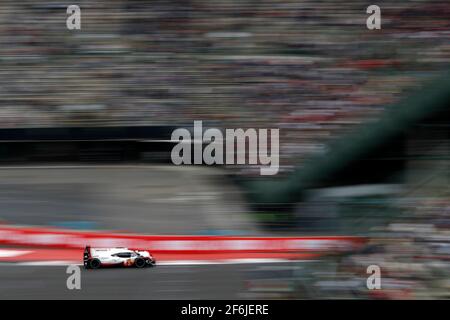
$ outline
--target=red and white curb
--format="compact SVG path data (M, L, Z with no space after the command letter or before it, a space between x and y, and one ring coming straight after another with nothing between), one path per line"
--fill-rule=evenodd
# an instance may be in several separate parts
M7 246L37 247L66 249L83 249L88 245L92 247L115 247L144 248L154 253L177 253L181 254L198 253L252 253L257 252L266 254L275 252L284 253L301 252L305 253L318 252L345 252L357 250L365 244L366 239L360 237L346 236L290 237L259 237L237 236L203 236L181 235L146 235L134 234L69 230L52 228L0 225L0 244Z
M70 230L44 227L0 225L0 263L12 263L16 265L31 266L55 266L81 263L85 246L89 245L93 247L115 247L144 248L150 251L160 266L229 264L274 263L315 260L319 257L330 253L334 254L352 251L359 249L366 243L366 239L361 237L347 236L286 237L210 236L175 235L147 235L120 233Z
M230 260L224 260L220 261L214 260L190 260L168 261L157 262L157 266L185 266L218 265L224 265L247 264L263 264L286 263L291 263L296 260L280 259L232 259ZM79 262L63 261L32 261L28 262L0 262L0 265L28 266L44 266L48 267L55 266L63 266L74 265L83 266Z
M307 254L264 254L260 253L248 254L220 254L161 254L155 255L158 266L177 266L200 265L240 264L275 263L284 263L296 261L310 261L317 257L317 255ZM68 249L20 249L0 248L0 264L12 264L20 266L65 266L73 264L82 265L81 261L82 251L78 250Z

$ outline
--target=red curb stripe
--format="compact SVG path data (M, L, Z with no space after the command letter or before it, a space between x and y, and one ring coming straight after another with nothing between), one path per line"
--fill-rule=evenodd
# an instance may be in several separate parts
M254 237L220 236L172 236L150 235L122 234L91 232L82 231L82 232L57 229L22 227L0 226L0 244L31 246L50 248L79 249L83 248L87 245L94 247L127 247L140 248L152 251L152 253L240 253L289 253L340 252L358 249L366 242L365 238L345 236L327 237Z

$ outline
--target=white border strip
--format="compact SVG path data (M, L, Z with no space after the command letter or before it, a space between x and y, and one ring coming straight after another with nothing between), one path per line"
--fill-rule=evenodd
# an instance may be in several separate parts
M263 259L238 259L216 260L177 260L171 261L157 262L156 267L161 266L180 266L203 265L221 265L244 264L249 264L284 263L304 261L304 260L300 260L261 258ZM26 262L0 262L0 265L28 266L66 266L75 264L76 265L82 266L79 261L73 262L75 261L28 261ZM305 260L311 262L312 260Z

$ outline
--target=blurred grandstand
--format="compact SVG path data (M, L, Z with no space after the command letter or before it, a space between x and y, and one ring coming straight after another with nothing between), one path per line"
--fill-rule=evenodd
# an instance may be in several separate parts
M447 66L450 53L448 40L449 24L449 4L445 1L386 1L382 3L382 29L370 33L365 27L365 9L369 1L348 1L338 4L328 1L232 1L136 1L128 0L100 1L76 1L82 11L82 30L70 31L65 28L65 8L74 1L49 1L3 1L0 13L0 77L1 128L32 127L158 125L190 123L194 120L209 120L222 127L278 127L282 129L281 146L282 165L288 169L300 159L325 151L327 142L350 130L353 125L377 118L384 106L417 89L422 82Z

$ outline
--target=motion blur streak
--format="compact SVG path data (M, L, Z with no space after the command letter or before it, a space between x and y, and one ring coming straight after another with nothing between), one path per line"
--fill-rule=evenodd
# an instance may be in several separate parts
M72 0L1 0L0 7L0 221L7 228L49 228L68 231L164 236L263 237L308 237L353 236L366 241L364 246L347 251L331 250L320 256L281 256L277 249L268 257L257 256L255 252L213 259L204 253L194 259L212 264L176 265L182 261L191 261L191 257L175 255L157 267L143 270L130 269L82 270L82 290L66 290L66 269L57 264L72 262L77 253L48 247L42 239L26 243L2 243L0 250L0 298L112 298L149 299L221 298L225 299L278 298L362 298L387 299L450 298L450 180L450 76L450 2L441 0L387 1L375 4L381 8L381 30L366 28L368 1L294 0L76 0L81 10L81 30L66 29L67 9ZM279 129L279 170L276 176L260 177L258 165L176 166L170 161L171 133L178 128L190 129L195 120L202 121L203 128ZM366 284L370 264L381 267L381 289L369 290ZM218 260L275 259L290 260L280 263L214 264ZM45 266L35 253L45 254Z

